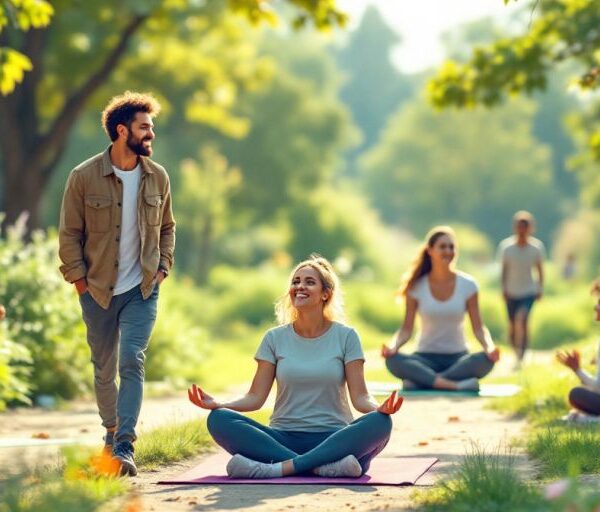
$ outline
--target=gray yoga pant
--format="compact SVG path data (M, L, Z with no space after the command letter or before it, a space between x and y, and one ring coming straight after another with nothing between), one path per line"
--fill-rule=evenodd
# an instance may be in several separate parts
M446 354L423 352L419 352L409 355L399 353L386 359L386 365L390 372L398 378L410 380L419 387L427 389L432 388L436 376L440 376L450 380L457 381L472 378L481 378L487 375L492 369L494 364L487 356L485 352L469 353L465 351L451 354Z
M222 408L211 411L207 420L207 427L214 440L230 454L240 454L250 459L265 463L272 463L292 460L296 473L306 473L318 466L337 461L351 454L357 458L364 472L368 470L371 460L384 449L389 439L392 427L391 417L376 411L361 416L345 427L337 430L322 432L289 431L269 428L235 411Z

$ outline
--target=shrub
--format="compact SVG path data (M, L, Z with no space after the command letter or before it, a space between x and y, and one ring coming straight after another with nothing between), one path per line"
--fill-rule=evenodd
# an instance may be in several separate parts
M75 291L65 283L58 270L57 239L55 235L47 235L42 232L35 232L30 243L23 240L23 225L18 225L9 229L5 237L0 238L0 265L3 270L3 277L0 281L0 302L6 306L8 313L6 320L9 339L29 351L32 361L30 392L54 394L68 399L77 395L91 385L91 367L79 305Z
M29 350L25 347L17 344L7 339L5 335L5 331L0 325L0 411L4 410L8 403L17 401L24 403L29 403L28 397L29 389L28 379L30 371L31 357Z

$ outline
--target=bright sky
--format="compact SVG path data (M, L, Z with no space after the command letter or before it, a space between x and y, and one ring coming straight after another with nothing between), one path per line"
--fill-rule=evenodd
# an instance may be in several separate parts
M489 16L503 19L517 8L523 5L523 2L512 2L506 7L503 0L338 0L338 6L352 17L351 28L357 24L366 6L370 4L376 5L390 26L400 33L403 41L393 56L394 61L400 69L406 72L417 72L433 66L443 60L444 52L438 37L443 33L465 22Z

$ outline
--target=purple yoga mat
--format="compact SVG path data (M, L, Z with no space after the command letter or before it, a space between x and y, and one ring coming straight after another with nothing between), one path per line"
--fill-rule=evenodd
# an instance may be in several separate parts
M279 484L330 485L394 485L399 486L416 485L418 480L437 462L438 458L428 457L377 457L372 461L368 473L358 478L329 478L314 476L293 476L269 479L232 479L225 475L225 467L231 456L224 452L220 452L207 458L197 466L181 474L170 479L157 482L159 484Z

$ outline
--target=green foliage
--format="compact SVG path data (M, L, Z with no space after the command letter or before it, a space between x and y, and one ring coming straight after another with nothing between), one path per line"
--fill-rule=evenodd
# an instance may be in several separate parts
M54 13L54 7L46 0L29 1L9 0L0 0L0 34L5 30L9 22L18 30L27 31L31 28L41 28L48 25ZM23 81L24 73L32 69L32 62L25 54L8 47L0 47L0 96L5 96L12 92L17 84Z
M380 141L364 158L362 165L364 182L372 205L380 211L384 220L394 225L400 225L416 233L425 233L432 225L461 223L471 225L497 242L507 234L513 213L521 208L532 211L538 219L542 238L549 233L559 214L559 201L549 202L548 198L560 197L553 184L549 149L534 139L531 133L535 106L530 102L520 101L491 112L481 108L470 112L449 111L437 113L422 103L414 103L402 109L393 116Z
M584 288L578 288L560 296L548 296L535 305L531 317L531 346L539 349L548 349L576 341L587 336L593 330L593 315L589 291Z
M527 442L527 451L540 462L540 477L549 478L584 473L598 473L600 469L600 433L597 426L562 424L555 423L545 428L539 428L531 435Z
M585 70L576 81L582 89L594 89L600 85L600 61L598 55L600 44L600 34L597 29L600 24L600 14L596 0L551 0L535 3L536 18L525 35L508 38L501 38L489 45L475 47L471 59L464 65L450 60L444 64L428 85L429 100L438 107L457 106L461 108L470 107L476 104L497 105L509 95L545 89L549 77L562 61L573 61L578 65L574 68L580 71L582 64ZM598 149L598 126L594 131L588 133L592 147Z
M158 304L158 317L149 342L145 367L147 381L160 381L167 380L178 386L183 386L189 381L197 377L202 363L205 358L208 344L207 335L200 323L196 318L193 311L187 312L179 306L180 302L179 296L186 287L172 274L161 286Z
M564 263L569 254L574 254L577 273L577 277L586 279L590 282L600 275L600 247L594 242L600 235L600 214L595 210L582 208L571 217L564 220L557 233L554 248L554 252L558 261Z
M403 320L404 308L403 304L397 300L395 295L396 289L393 282L386 286L372 282L353 281L344 286L348 317L352 326L356 322L363 322L384 333L391 334L399 328Z
M486 453L482 448L474 446L465 456L451 480L440 485L432 492L420 494L418 500L427 510L438 511L467 512L481 512L522 511L548 510L548 504L544 504L538 490L531 485L523 481L517 470L515 456L509 452L504 453L499 449L492 453Z
M257 269L237 269L218 266L211 271L208 283L213 293L219 296L215 318L222 324L215 327L218 332L226 332L237 323L246 323L252 325L258 325L274 321L274 304L278 297L287 292L287 280L284 274L269 266Z
M30 389L28 382L32 360L29 350L25 347L17 344L7 339L5 329L0 322L0 411L4 410L9 402L13 402L30 403L28 396Z
M399 41L399 36L386 22L377 8L371 4L366 9L358 27L350 33L347 42L337 55L340 71L346 76L340 92L340 98L350 109L354 121L363 134L362 143L351 151L349 158L350 170L356 172L356 160L362 151L371 147L376 141L390 114L398 109L400 104L408 100L413 93L414 86L409 78L401 75L394 66L391 59L392 51Z
M88 388L91 382L91 367L79 305L75 291L66 284L58 271L57 240L55 236L36 232L30 244L22 240L23 226L16 226L9 230L5 237L0 238L0 259L3 269L3 277L0 281L0 300L7 308L7 329L9 338L30 352L33 362L30 385L31 392L35 394L54 394L67 398L75 397Z

